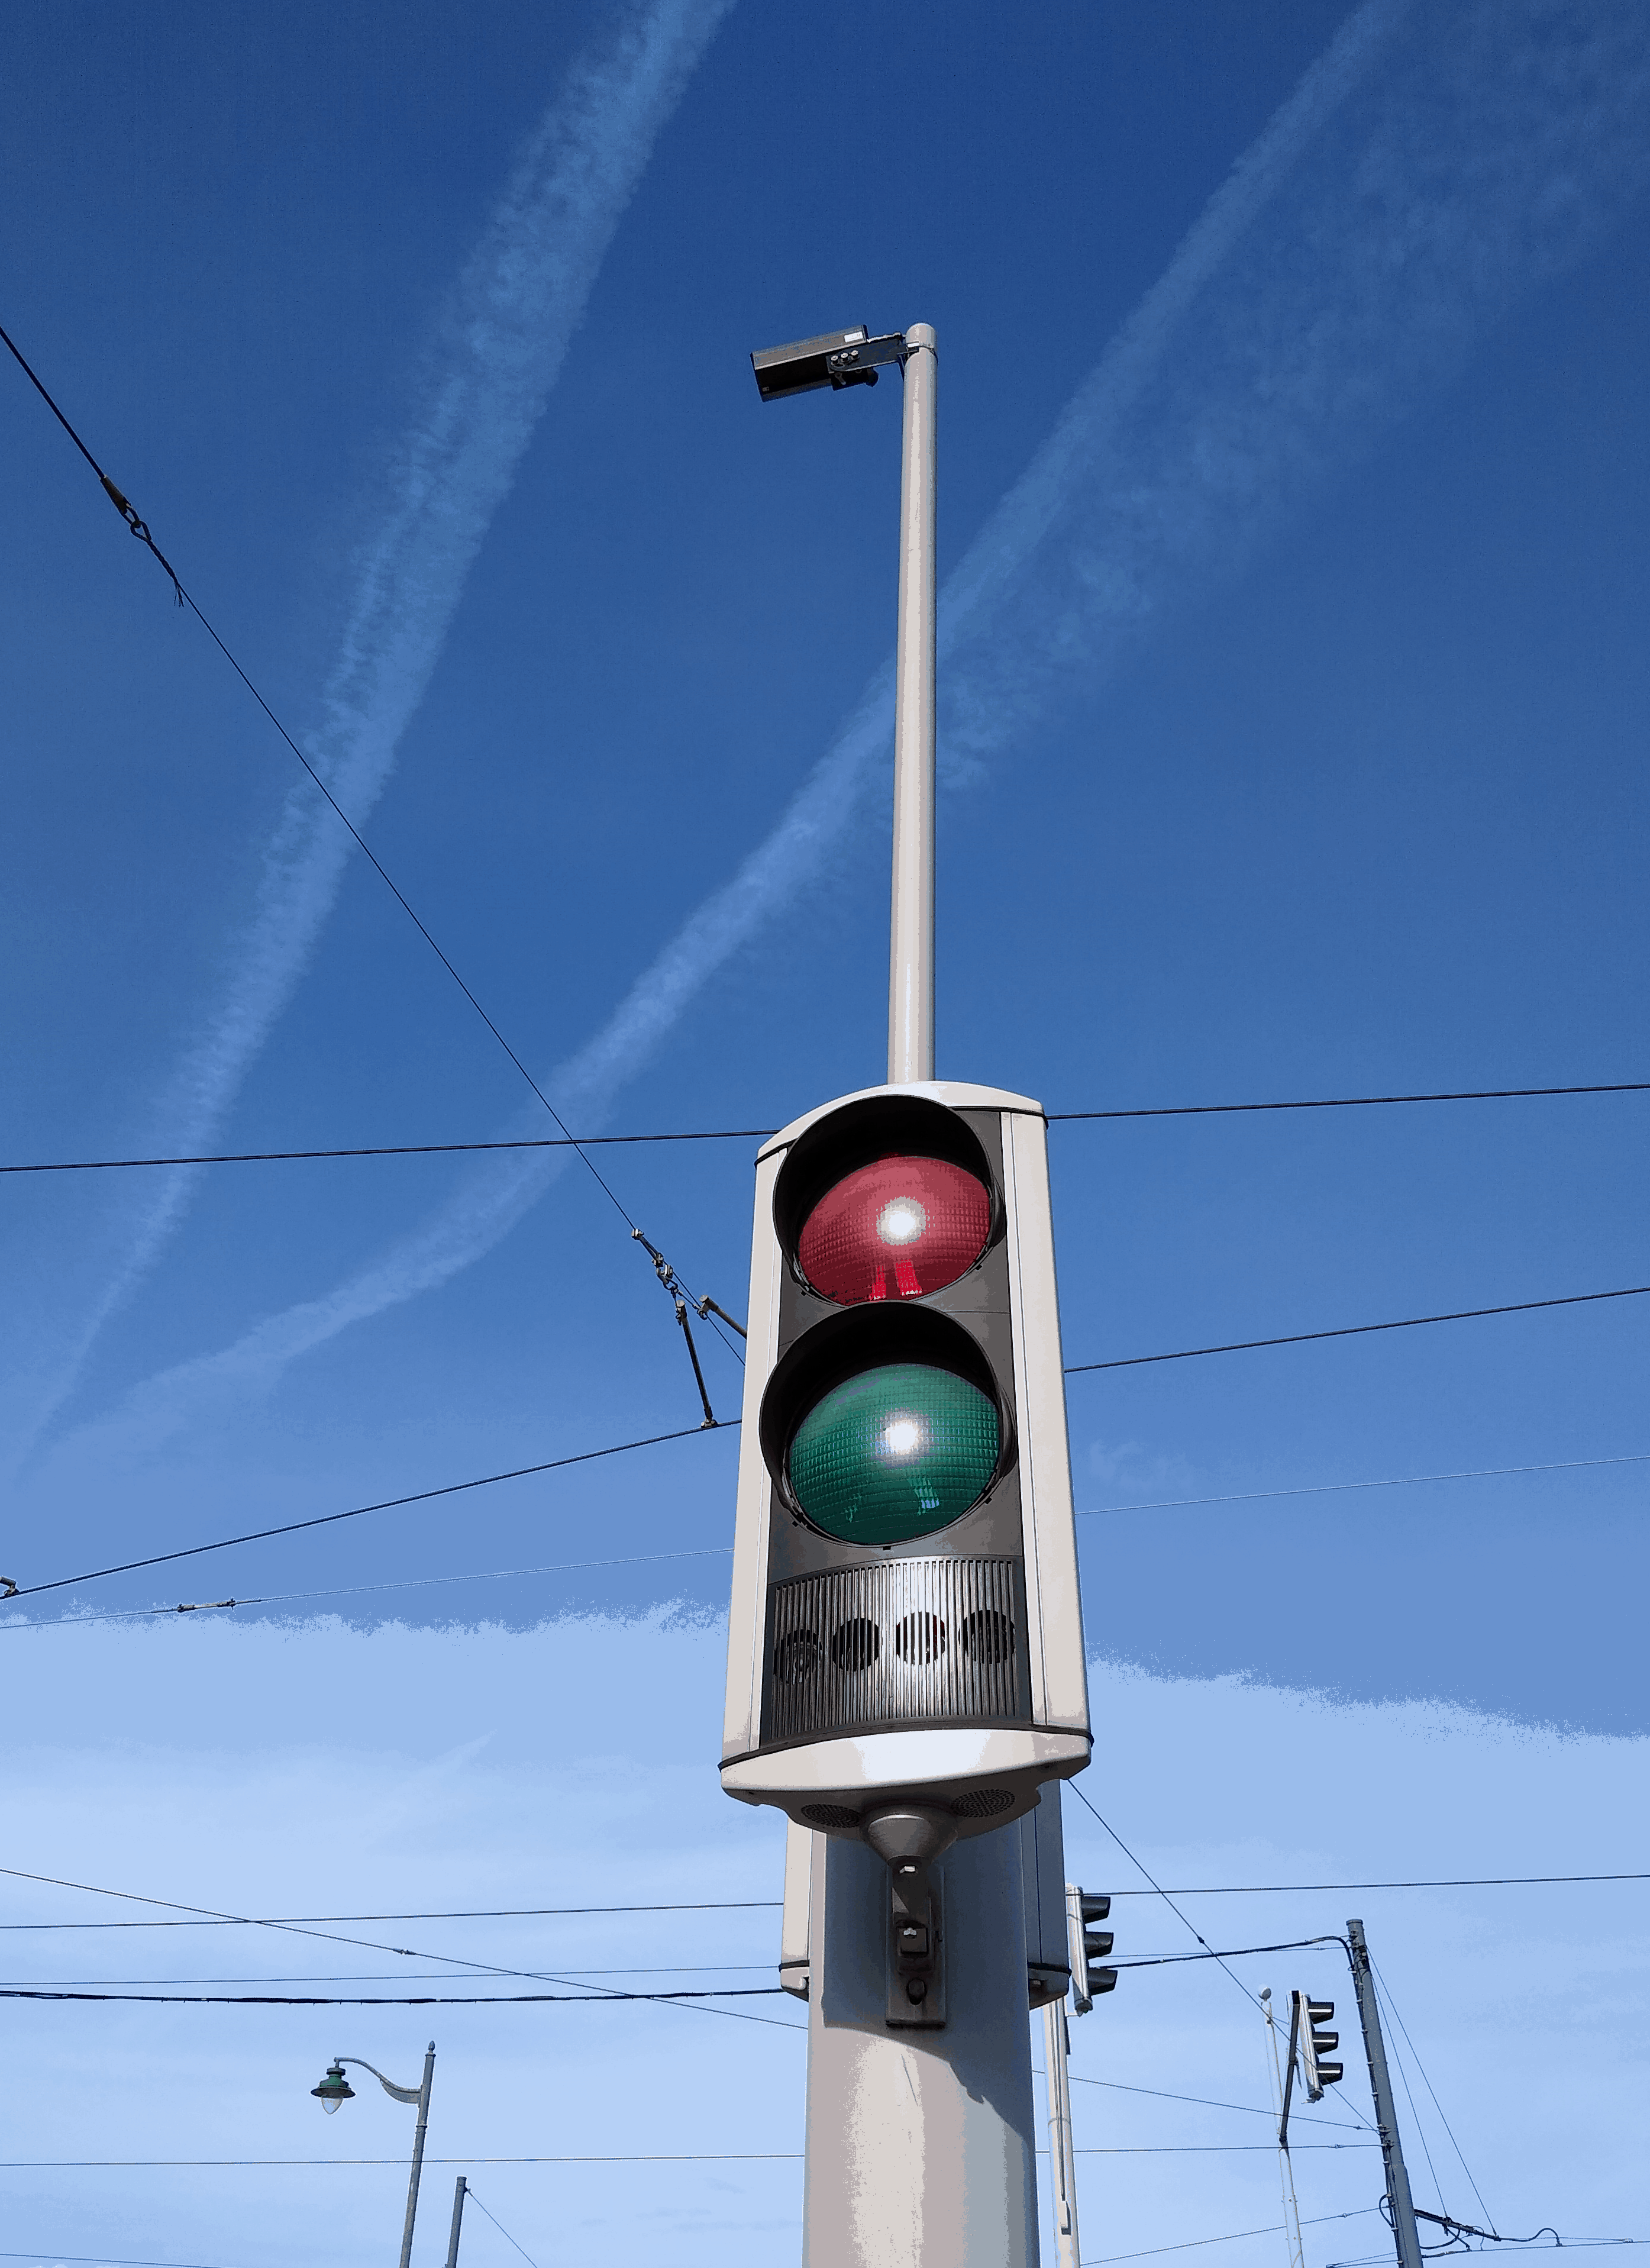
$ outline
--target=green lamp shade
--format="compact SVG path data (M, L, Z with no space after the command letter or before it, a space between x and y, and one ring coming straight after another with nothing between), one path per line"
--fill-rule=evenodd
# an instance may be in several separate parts
M997 1466L1002 1445L998 1414L991 1400L961 1376L934 1366L907 1363L877 1367L851 1379L827 1394L803 1419L791 1443L787 1467L792 1491L807 1520L830 1536L871 1545L901 1543L947 1527L979 1501Z

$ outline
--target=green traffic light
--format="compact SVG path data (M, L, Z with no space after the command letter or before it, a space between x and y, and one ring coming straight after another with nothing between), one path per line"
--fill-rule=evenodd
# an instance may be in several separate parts
M852 1378L827 1394L803 1419L791 1444L787 1468L795 1498L812 1524L840 1540L873 1545L902 1543L947 1527L978 1501L996 1469L1002 1444L998 1413L989 1396L947 1369L908 1363L882 1366Z

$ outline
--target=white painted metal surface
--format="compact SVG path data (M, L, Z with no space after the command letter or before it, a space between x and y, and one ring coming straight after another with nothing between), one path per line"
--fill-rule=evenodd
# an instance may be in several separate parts
M1050 2001L1043 2007L1046 2079L1057 2257L1060 2268L1080 2268L1074 2153L1069 2088L1069 2040L1064 2001Z
M892 2032L886 2024L888 1870L866 1845L833 1837L814 1838L803 2268L1036 2268L1035 2126L1027 2007L1019 1831L1013 1826L955 1845L933 1867L944 1917L948 2018L944 2030Z
M906 330L895 744L895 778L888 1076L891 1084L932 1079L934 1071L934 999L935 554L937 409L937 342L932 326L918 323Z

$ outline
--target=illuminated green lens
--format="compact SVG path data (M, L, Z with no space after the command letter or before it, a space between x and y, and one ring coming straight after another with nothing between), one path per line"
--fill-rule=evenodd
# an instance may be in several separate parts
M969 1510L981 1497L998 1462L1001 1444L998 1411L988 1396L951 1372L923 1365L899 1364L869 1371L833 1389L807 1414L792 1439L788 1462L792 1488L807 1517L827 1534L849 1541L876 1545L902 1542L943 1528Z

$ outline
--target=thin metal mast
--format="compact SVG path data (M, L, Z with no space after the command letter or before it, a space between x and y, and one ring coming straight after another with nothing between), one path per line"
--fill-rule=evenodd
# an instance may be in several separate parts
M934 828L936 719L935 534L937 496L937 340L932 326L918 322L904 333L903 426L895 740L895 769L888 1076L890 1085L930 1080L934 1077Z
M1069 2036L1064 2000L1045 2002L1043 2009L1051 2174L1054 2188L1058 2268L1078 2268L1080 2261L1073 2141L1069 2088Z
M1422 2255L1409 2182L1402 2152L1371 1964L1362 1920L1352 1919L1347 1924L1352 1972L1368 2064L1400 2268L1422 2268Z
M1267 2029L1275 2109L1279 2112L1278 2146L1285 2232L1291 2268L1304 2268L1304 2255L1298 2205L1284 2123L1285 2096L1271 1992L1269 1987L1263 1989L1260 1997Z
M464 2204L468 2189L467 2178L460 2174L456 2179L449 2243L446 2268L457 2268Z

